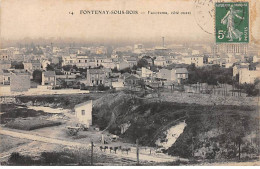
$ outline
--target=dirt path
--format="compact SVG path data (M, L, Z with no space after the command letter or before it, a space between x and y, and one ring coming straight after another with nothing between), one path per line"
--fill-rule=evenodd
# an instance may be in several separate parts
M67 141L54 138L47 137L43 136L36 135L15 131L8 130L1 128L0 130L0 134L25 139L42 142L46 143L55 144L72 147L79 148L89 149L91 148L89 143L84 143L86 144L71 141ZM155 156L156 155L141 154L140 152L139 158L141 162L169 162L174 161L180 159L178 158L165 155L161 155L161 157ZM127 154L121 152L117 152L117 154L112 153L108 152L110 151L102 152L99 150L99 144L95 144L94 151L94 153L100 153L117 158L127 159L132 160L136 160L136 155L135 151L132 151Z

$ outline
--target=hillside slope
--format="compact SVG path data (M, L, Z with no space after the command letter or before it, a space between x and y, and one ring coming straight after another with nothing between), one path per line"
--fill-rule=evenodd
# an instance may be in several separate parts
M251 142L247 140L247 137L256 131L256 125L255 118L256 114L255 107L250 106L239 106L219 105L211 106L194 104L167 102L155 102L150 100L139 98L133 95L121 93L111 94L97 100L96 105L93 110L93 123L101 128L101 130L107 129L112 133L119 135L127 141L133 143L138 137L140 144L150 146L155 146L155 143L158 138L162 139L166 137L164 131L184 120L187 125L183 132L172 146L164 152L166 153L187 158L192 157L192 155L202 158L214 159L219 158L236 158L238 153L239 146L243 152L249 151L251 152L255 152L254 142L255 137L252 137ZM130 124L124 133L121 133L121 129L125 124Z

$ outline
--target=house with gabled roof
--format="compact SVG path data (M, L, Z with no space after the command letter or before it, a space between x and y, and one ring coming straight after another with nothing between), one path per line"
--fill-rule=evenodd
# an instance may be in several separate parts
M42 72L42 85L55 86L56 86L56 75L55 71L45 71L47 72Z
M103 85L105 84L106 76L106 72L102 69L87 69L87 72L86 85L90 86L94 86Z

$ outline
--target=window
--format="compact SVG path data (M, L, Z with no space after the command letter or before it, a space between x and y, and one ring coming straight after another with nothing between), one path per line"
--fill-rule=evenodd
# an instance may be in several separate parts
M81 114L84 115L85 115L85 110L81 110Z

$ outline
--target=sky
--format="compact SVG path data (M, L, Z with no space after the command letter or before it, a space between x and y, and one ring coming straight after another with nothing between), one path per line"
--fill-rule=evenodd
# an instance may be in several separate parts
M182 1L178 0L164 0L162 4L162 0L101 0L97 1L93 0L77 0L79 1L66 0L1 0L1 18L0 22L1 26L0 34L2 39L17 40L21 40L25 38L79 38L91 41L152 41L159 39L163 36L169 41L199 41L210 42L214 41L214 35L208 33L202 29L194 14L199 11L195 6L195 1L191 0ZM96 15L80 15L80 10L137 10L139 15L104 15L100 14ZM148 11L155 12L170 12L174 11L185 12L191 12L191 15L152 15L147 14ZM214 26L213 18L206 18L207 27L213 32ZM205 13L209 7L205 6L203 9ZM75 13L71 16L69 12ZM144 11L146 14L139 14Z

